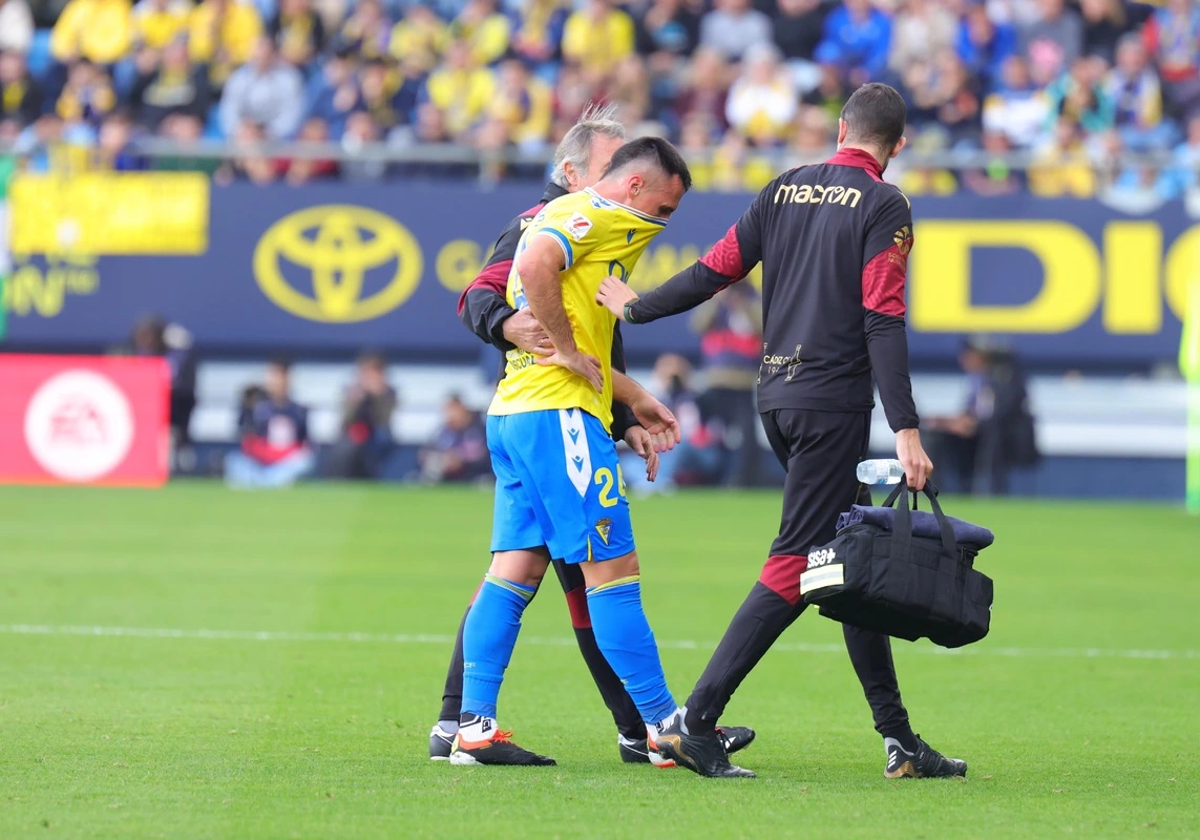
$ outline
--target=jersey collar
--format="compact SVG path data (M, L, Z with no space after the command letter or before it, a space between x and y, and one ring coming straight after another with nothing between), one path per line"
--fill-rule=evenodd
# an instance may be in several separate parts
M827 164L854 167L864 169L873 175L877 179L881 179L883 168L877 159L870 153L860 149L850 148L841 149L832 157L826 161Z
M652 216L644 213L634 208L611 199L600 196L593 188L589 187L583 191L595 198L595 199L620 208L642 220L660 226L665 227L667 223L666 219Z

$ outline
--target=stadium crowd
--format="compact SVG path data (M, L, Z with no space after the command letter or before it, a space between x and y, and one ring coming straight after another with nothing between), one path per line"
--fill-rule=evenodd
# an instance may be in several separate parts
M369 145L460 144L485 152L508 147L535 152L549 149L591 100L616 101L632 131L663 133L696 157L699 188L755 190L786 165L822 158L833 143L838 111L851 90L866 80L885 80L904 91L910 111L910 137L918 152L977 150L976 169L911 168L901 176L910 192L942 194L964 188L990 196L1028 189L1039 195L1091 195L1103 187L1173 198L1194 184L1200 156L1200 10L1192 0L1167 0L1159 7L1115 0L844 0L573 0L199 0L0 0L0 142L17 143L33 169L61 166L207 168L225 179L299 183L325 178L372 179L415 171L373 160L287 160L248 154L223 163L184 155L152 160L137 151L139 138L156 135L186 144L205 136L252 148L256 140L334 142L350 153ZM1121 151L1159 153L1162 162L1117 167ZM1009 166L1013 152L1029 155L1029 170Z

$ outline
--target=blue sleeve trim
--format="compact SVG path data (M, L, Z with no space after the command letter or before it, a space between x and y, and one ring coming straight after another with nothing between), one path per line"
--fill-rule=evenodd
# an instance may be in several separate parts
M565 234L553 228L542 228L537 234L547 234L552 236L556 239L563 250L566 260L565 268L571 268L573 264L573 250L569 241Z

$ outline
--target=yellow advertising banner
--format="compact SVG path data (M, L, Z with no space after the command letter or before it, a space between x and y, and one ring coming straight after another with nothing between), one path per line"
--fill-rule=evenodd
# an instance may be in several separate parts
M14 178L9 195L11 250L20 255L68 253L95 255L203 255L208 248L210 188L209 178L199 173L88 173L73 176L24 174Z

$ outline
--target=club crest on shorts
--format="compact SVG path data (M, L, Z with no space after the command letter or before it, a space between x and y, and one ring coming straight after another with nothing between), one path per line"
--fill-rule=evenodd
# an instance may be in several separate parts
M601 518L596 524L594 528L606 546L608 545L613 521L609 518Z

